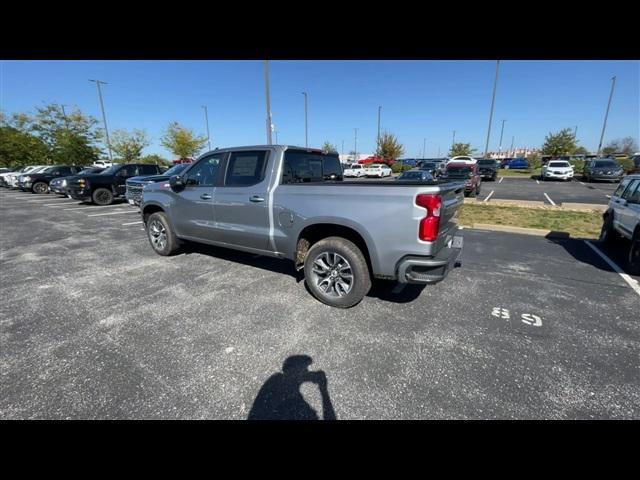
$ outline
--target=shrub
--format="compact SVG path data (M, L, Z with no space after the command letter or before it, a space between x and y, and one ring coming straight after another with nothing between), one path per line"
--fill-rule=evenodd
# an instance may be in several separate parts
M634 169L634 161L629 158L619 158L615 160L623 167L623 168L626 174L627 173Z
M391 167L392 173L399 173L403 171L404 170L404 166L402 164L395 162Z

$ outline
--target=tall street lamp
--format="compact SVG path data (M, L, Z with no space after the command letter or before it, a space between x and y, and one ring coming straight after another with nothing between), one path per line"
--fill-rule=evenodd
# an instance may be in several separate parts
M308 93L306 92L301 92L304 96L305 116L305 147L309 148L308 147L308 105L307 107L308 99Z
M269 77L269 71L268 60L265 60L264 63L265 88L266 96L266 112L267 116L266 121L267 138L267 142L270 146L272 143L272 128L273 130L270 102Z
M502 121L501 133L500 138L499 149L499 153L501 153L502 141L503 139L504 125L506 121L504 118Z
M110 161L113 161L111 148L105 112L103 102L100 85L103 84L107 84L107 83L99 80L95 80L89 79L90 82L96 83L97 87L98 95L101 107L106 138L106 142L107 144Z
M489 142L494 108L496 91L498 78L500 60L497 60L496 67L496 72L494 82L493 92L490 113L489 122L487 136L485 146L484 157L486 158L488 150L488 146Z
M597 154L599 155L600 154L604 136L610 107L615 85L616 80L616 76L612 76L612 84L610 94L606 111L604 119L602 131L599 143L598 148Z
M211 151L210 133L209 129L208 112L206 104L201 107L204 109L205 114L206 130L207 131L208 147L209 151Z

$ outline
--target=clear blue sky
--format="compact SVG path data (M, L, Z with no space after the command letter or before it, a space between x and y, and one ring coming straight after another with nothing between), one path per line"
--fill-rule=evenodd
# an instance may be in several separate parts
M396 134L405 146L405 157L417 157L423 145L423 137L427 139L427 156L436 156L439 147L443 156L451 143L453 130L457 130L456 141L469 142L481 152L484 148L496 61L271 61L270 72L272 115L280 143L304 145L304 107L302 91L309 91L309 141L311 146L320 146L326 139L347 153L354 147L354 128L358 128L358 152L368 153L374 150L377 125L377 107L382 104L382 128ZM159 144L159 138L169 121L176 121L202 134L206 132L202 104L208 106L212 145L219 147L266 143L263 63L259 61L2 61L0 65L0 107L6 112L31 111L44 101L76 106L102 121L95 86L86 79L95 78L108 82L103 92L109 130L144 128L153 142L146 152L171 157ZM496 150L499 143L501 120L506 119L503 148L510 146L512 135L516 146L540 146L548 132L578 125L578 141L590 150L596 150L613 74L618 78L604 141L627 136L640 138L640 61L502 61L489 150Z

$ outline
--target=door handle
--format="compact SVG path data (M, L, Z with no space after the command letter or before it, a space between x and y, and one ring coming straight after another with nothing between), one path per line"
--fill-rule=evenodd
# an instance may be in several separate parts
M256 203L265 201L263 200L265 199L257 195L254 195L250 197L250 201Z
M212 198L213 197L209 194L205 194L207 193L200 195L200 198L204 200L208 200Z

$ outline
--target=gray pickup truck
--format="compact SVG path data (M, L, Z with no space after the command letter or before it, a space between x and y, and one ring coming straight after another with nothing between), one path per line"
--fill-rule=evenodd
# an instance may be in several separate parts
M221 149L206 153L184 171L165 182L152 183L144 186L140 208L152 248L160 255L170 255L179 250L182 241L194 241L293 261L297 270L304 269L305 281L313 295L322 302L335 307L348 308L360 302L370 289L372 278L427 284L441 281L458 261L462 248L462 237L457 235L457 211L463 203L464 183L431 181L423 184L381 181L344 182L338 154L326 154L319 150L290 146L270 145Z

